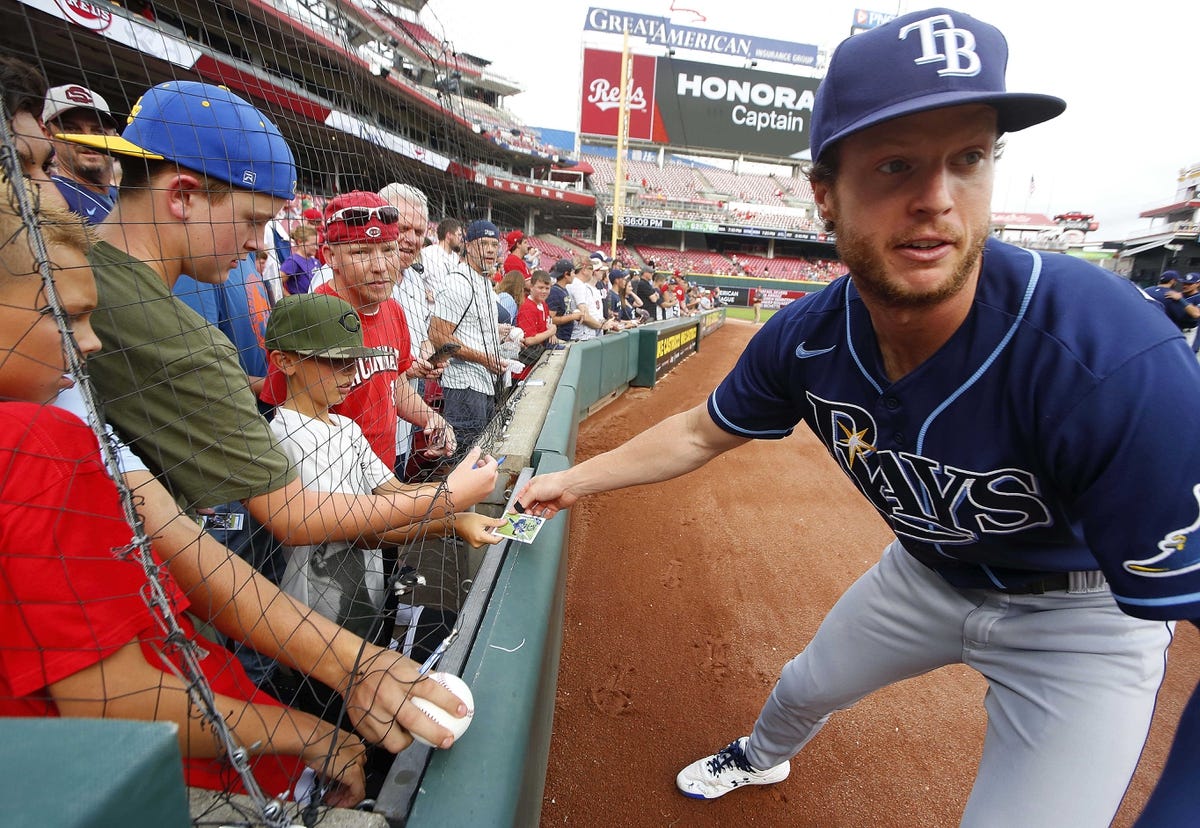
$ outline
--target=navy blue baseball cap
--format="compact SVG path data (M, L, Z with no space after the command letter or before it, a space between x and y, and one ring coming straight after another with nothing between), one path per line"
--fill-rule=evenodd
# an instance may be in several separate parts
M134 105L121 135L60 134L55 137L116 154L154 160L170 160L183 167L237 187L288 200L294 198L297 178L293 154L276 125L252 105L223 87L196 82L169 81L148 89Z
M469 242L483 238L490 238L499 239L500 235L497 226L491 222L486 220L477 220L472 222L467 226L464 237L465 242Z
M1178 283L1186 285L1200 283L1200 272L1190 272L1176 278Z
M997 109L1000 132L1017 131L1056 117L1067 108L1061 98L1042 94L1006 92L1005 77L1008 49L1004 35L995 27L959 12L940 7L906 14L876 28L848 38L837 47L817 91L811 121L811 158L816 162L827 147L844 137L889 120L929 110L968 104L987 104Z
M1160 277L1160 281L1164 282L1170 280L1179 280L1179 273L1172 269L1170 269L1163 272Z

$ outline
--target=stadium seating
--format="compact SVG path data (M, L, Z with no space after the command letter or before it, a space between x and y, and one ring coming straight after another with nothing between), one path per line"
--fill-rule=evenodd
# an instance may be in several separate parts
M739 253L737 258L743 269L744 275L774 279L817 281L829 281L845 273L845 267L840 262L824 258L813 259L779 256L772 258L751 254ZM686 275L739 275L732 258L719 253L693 250L684 250L644 245L636 245L635 250L645 260L654 260L657 270L670 272L676 270Z
M771 175L741 174L715 168L705 168L701 174L709 183L710 194L723 200L767 204L781 204L784 191L780 183Z

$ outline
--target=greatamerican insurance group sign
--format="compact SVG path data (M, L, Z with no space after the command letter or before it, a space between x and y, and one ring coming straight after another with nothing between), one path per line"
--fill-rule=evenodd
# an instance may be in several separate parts
M816 66L818 50L815 45L804 44L673 24L669 18L593 7L588 9L584 30L614 34L624 34L627 30L631 38L668 49L683 49L721 54L748 60L766 60L810 67Z
M809 124L818 79L682 60L667 56L631 55L631 81L628 92L629 138L668 145L781 157L798 157L810 147ZM616 137L619 123L621 53L585 47L584 51L580 129L581 135Z

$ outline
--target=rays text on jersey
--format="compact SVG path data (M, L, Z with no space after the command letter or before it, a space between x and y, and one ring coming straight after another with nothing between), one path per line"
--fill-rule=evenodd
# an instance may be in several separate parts
M858 406L821 399L810 393L808 399L815 415L814 426L824 445L898 535L929 543L954 545L975 543L983 535L1009 534L1052 525L1053 517L1041 494L1039 483L1032 472L1011 468L976 470L960 468L917 453L879 447L877 426L870 414Z

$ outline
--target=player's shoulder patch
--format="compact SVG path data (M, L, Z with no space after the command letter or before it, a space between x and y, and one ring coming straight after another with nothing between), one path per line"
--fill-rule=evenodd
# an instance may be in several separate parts
M1192 488L1197 503L1196 516L1189 525L1168 532L1158 543L1158 554L1142 559L1127 560L1123 562L1123 568L1134 575L1156 578L1179 576L1200 569L1200 483Z

